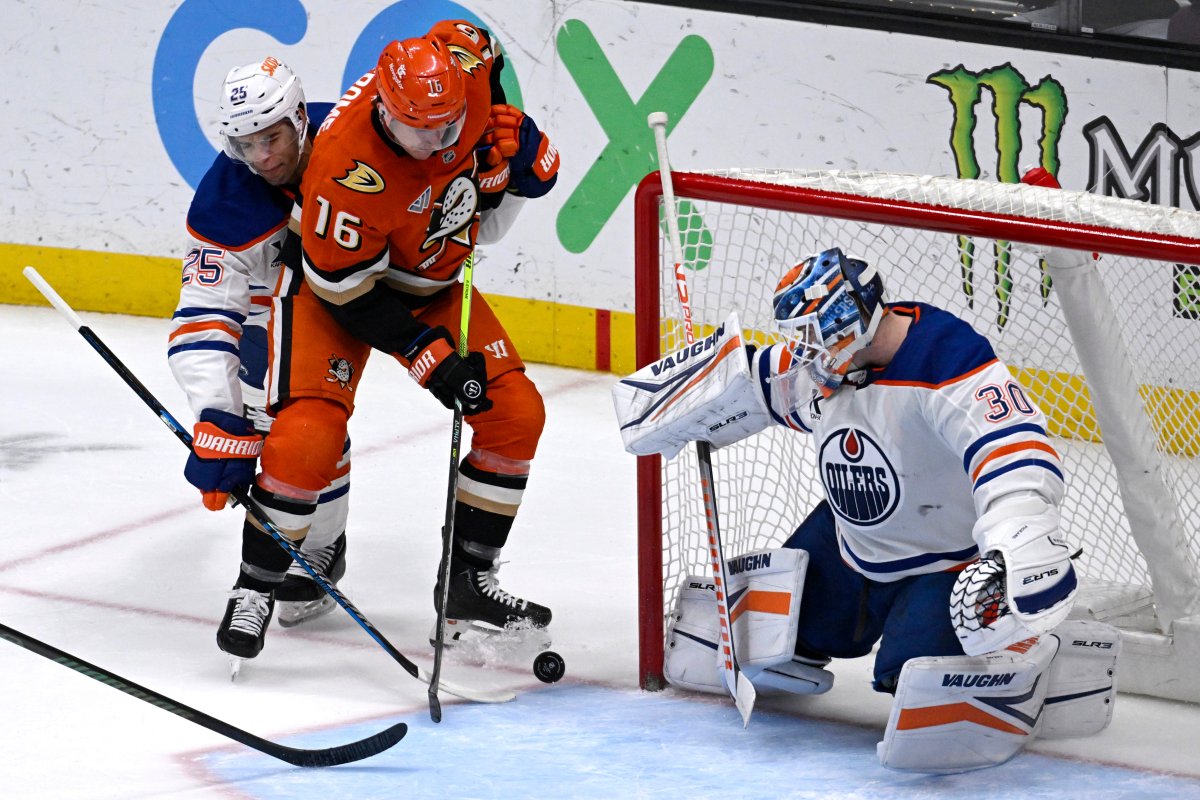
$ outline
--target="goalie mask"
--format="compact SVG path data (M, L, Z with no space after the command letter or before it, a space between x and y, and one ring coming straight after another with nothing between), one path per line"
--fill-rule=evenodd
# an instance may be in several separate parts
M218 110L218 123L225 153L232 159L245 163L251 170L277 185L290 179L300 161L306 132L305 99L300 80L289 67L273 57L269 56L263 60L232 69L225 78Z
M839 387L850 367L853 356L869 344L884 314L883 283L878 271L860 258L846 256L839 248L833 248L804 259L787 273L778 284L773 299L774 317L779 328L788 338L795 362L806 367L823 395L827 398Z

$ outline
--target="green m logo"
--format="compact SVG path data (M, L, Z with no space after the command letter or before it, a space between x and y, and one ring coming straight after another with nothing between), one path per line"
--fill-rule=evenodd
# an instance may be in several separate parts
M1023 140L1020 114L1023 104L1040 111L1041 125L1037 140L1039 165L1056 176L1059 168L1059 145L1067 112L1067 101L1064 87L1051 76L1046 76L1034 87L1009 63L977 72L971 72L962 65L928 76L927 82L943 87L948 92L954 115L950 139L959 178L976 179L982 174L974 140L979 121L978 111L982 98L982 90L986 88L992 96L990 111L995 126L996 176L1002 182L1020 182L1020 162ZM1008 241L996 241L994 248L994 295L997 305L997 324L1001 329L1007 324L1011 298L1011 248ZM960 267L964 294L973 302L975 289L975 244L969 238L959 236ZM1041 295L1044 302L1049 295L1050 281L1042 263Z

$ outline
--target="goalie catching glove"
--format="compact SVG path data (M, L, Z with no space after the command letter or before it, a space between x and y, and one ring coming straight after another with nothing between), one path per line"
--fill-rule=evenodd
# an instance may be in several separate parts
M214 409L204 409L194 427L192 450L185 467L185 478L202 493L203 503L206 508L216 511L225 507L230 491L252 484L255 476L256 460L261 452L263 440L255 431L251 422L238 415Z
M492 408L493 402L486 396L487 376L483 353L471 352L465 359L456 352L448 330L442 326L428 329L411 344L404 355L411 376L421 387L428 389L447 409L453 409L456 401L460 402L465 415L482 413Z
M1077 579L1070 557L1070 550L1060 530L1058 509L1039 499L1031 498L1000 503L976 520L974 536L984 557L962 570L952 589L950 606L951 618L964 653L974 655L995 652L1021 640L1046 633L1066 619L1072 607L1077 589Z
M616 384L612 390L615 409L626 451L636 455L662 454L671 459L690 441L705 441L718 448L745 438L766 428L772 420L758 381L752 376L737 315L733 313L713 334L647 366Z

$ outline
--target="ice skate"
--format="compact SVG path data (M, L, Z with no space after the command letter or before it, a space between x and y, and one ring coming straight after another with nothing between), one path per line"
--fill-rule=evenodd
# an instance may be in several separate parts
M461 645L482 644L500 645L509 641L518 641L541 650L549 649L553 643L548 629L534 626L527 620L518 621L501 629L469 619L447 618L444 645L449 648ZM436 619L429 633L430 646L436 646L437 624Z
M454 631L466 631L460 624L470 623L469 627L490 627L496 630L510 628L522 624L534 628L544 628L549 625L553 614L549 608L510 594L499 587L497 577L499 563L495 562L490 569L484 570L459 562L452 562L446 613L449 639L449 620L455 620ZM440 594L435 587L435 609L439 604Z
M283 628L291 627L324 615L336 607L336 601L316 583L308 573L297 563L293 561L280 588L275 593L275 599L278 605L278 622ZM302 553L311 566L335 586L346 572L346 538L344 532L330 545L307 552Z
M256 657L264 647L266 631L274 610L274 596L270 594L235 585L229 595L226 611L216 635L218 647L232 657L231 668L231 680L235 679L240 669L242 660Z

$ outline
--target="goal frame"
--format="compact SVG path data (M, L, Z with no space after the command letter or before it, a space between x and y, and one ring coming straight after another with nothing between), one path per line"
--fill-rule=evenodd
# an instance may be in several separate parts
M1200 264L1200 237L1130 230L915 203L904 200L862 196L821 189L699 173L671 171L672 184L677 198L732 203L760 209L805 214L858 222L925 229L947 234L1022 242L1041 247L1058 247L1187 264ZM667 686L663 674L664 640L663 488L661 455L639 456L636 468L639 655L639 685L645 690L659 690ZM1124 651L1121 690L1200 702L1200 689L1190 681L1172 680L1172 676L1188 674L1200 660L1200 615L1175 620L1170 632L1121 631ZM639 369L661 358L660 346L662 258L660 207L663 190L661 174L653 171L640 182L635 193L635 288L636 362Z

